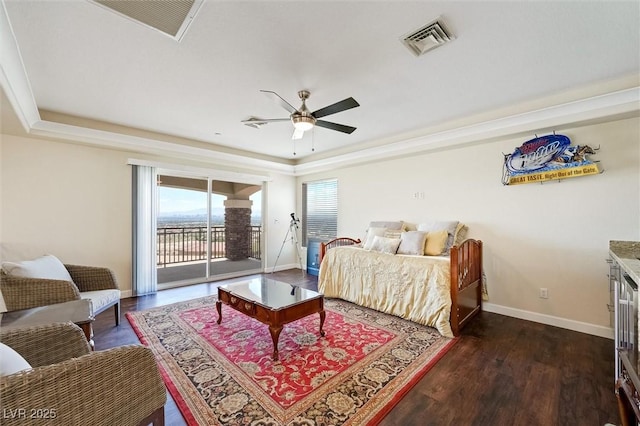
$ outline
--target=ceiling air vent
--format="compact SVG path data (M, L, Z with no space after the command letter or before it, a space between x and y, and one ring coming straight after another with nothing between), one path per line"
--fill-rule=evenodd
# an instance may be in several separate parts
M157 30L179 41L180 41L202 4L204 0L92 0L92 2L108 9L126 18Z
M446 28L443 22L439 19L438 19L424 26L401 37L402 42L415 56L419 56L454 39L455 39Z

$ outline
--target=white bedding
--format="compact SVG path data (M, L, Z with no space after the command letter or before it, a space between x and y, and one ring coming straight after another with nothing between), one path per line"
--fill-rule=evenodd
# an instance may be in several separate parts
M358 247L348 246L334 248L327 251L320 266L318 285L319 292L326 297L338 298L436 328L443 336L454 337L449 323L451 308L450 283L450 257L428 256L394 255L365 250Z

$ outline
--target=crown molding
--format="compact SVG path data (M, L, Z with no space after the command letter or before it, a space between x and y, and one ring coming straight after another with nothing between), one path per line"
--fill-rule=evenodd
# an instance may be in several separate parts
M130 151L139 153L171 156L219 165L245 167L262 171L298 176L375 161L438 149L455 147L514 135L555 130L572 125L606 119L614 119L638 114L640 110L640 87L634 87L509 116L443 131L416 135L398 136L394 142L322 159L299 163L294 165L172 142L42 120L32 90L7 13L4 0L0 0L0 83L22 125L28 134L32 135Z
M395 157L444 148L450 148L484 140L506 137L526 133L535 133L556 130L580 123L587 123L606 118L610 119L627 117L631 115L637 115L640 110L640 86L622 90L536 110L448 130L406 139L380 146L309 162L294 165L295 175L303 175Z
M159 140L88 128L41 120L32 125L29 133L36 136L49 137L88 144L96 146L119 149L139 153L179 157L195 161L227 166L235 166L246 167L263 171L292 175L294 171L292 165L235 154Z
M0 84L24 129L29 133L32 124L40 120L40 117L31 86L26 73L24 65L6 9L5 2L1 0L0 9Z

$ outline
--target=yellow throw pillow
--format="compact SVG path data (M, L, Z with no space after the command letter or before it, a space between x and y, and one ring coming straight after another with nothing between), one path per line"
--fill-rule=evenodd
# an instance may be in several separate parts
M448 233L447 230L443 230L437 231L428 232L427 237L425 248L425 255L434 256L441 255L445 249L448 237Z

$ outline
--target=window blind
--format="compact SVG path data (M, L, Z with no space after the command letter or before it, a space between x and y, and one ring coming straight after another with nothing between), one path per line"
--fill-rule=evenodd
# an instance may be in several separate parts
M302 183L302 245L306 247L309 240L318 240L327 241L337 236L337 209L338 199L337 195L338 183L336 179Z

